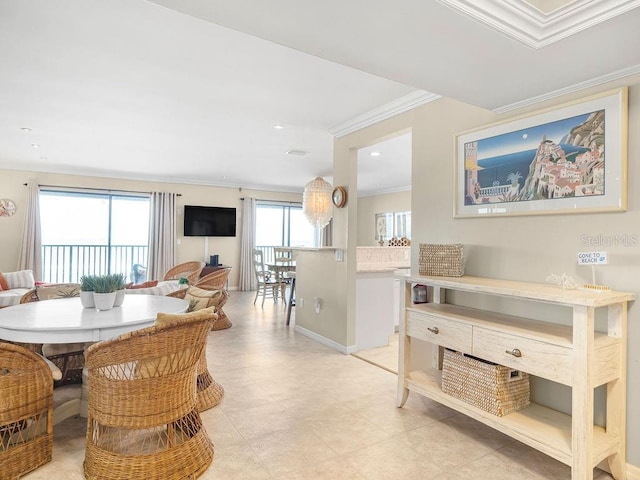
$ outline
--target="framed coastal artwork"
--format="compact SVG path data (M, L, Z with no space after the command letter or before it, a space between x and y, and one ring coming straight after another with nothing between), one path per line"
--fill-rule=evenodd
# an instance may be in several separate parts
M454 217L472 217L518 215L579 213L626 210L627 170L627 89L624 88L497 124L456 135L455 183Z

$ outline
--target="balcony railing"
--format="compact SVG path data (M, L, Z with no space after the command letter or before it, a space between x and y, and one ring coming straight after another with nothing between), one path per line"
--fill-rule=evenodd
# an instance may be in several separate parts
M148 245L42 245L42 281L49 283L78 283L82 275L99 275L111 273L124 273L128 281L136 281L133 277L133 266L137 264L146 266L148 257Z

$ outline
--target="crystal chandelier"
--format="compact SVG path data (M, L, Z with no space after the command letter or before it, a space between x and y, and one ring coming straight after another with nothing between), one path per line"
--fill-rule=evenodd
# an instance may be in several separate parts
M332 217L332 204L331 200L332 186L321 177L316 177L315 179L306 184L303 195L303 212L310 223L317 228L323 228L328 224Z

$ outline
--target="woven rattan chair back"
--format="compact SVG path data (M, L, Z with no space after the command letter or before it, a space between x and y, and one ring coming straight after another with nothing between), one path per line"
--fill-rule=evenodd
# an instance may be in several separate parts
M231 268L224 268L206 275L199 279L195 286L207 290L221 290L226 292L226 286L229 275L231 271ZM219 317L218 321L213 324L212 330L223 330L231 327L232 323L222 308L227 301L228 295L225 295L225 298L216 307Z
M86 479L165 480L195 478L208 468L214 456L213 445L206 433L196 406L196 369L206 343L211 319L175 321L168 325L150 327L125 334L115 339L95 344L85 351L89 380L89 405L84 470Z
M51 371L43 359L31 351L20 346L7 343L0 343L0 477L4 479L16 479L50 461L52 457L53 383Z
M208 369L206 354L206 349L205 347L198 363L196 383L197 385L197 407L200 412L204 411L218 405L224 396L224 388L213 378ZM188 289L185 288L166 295L171 297L184 299ZM219 307L216 305L218 320L213 322L212 330L219 330L215 325L221 321ZM222 306L227 302L228 295L225 289L221 291L225 294L221 297L219 305ZM227 320L230 327L232 323Z
M198 280L205 265L205 263L201 261L192 261L176 265L167 271L163 279L164 281L173 280L178 280L183 277L187 278L190 285L194 285Z
M58 387L70 384L78 384L82 383L82 372L84 365L84 350L75 350L53 355L47 355L47 358L55 364L59 368L62 373L62 378L54 382L54 387ZM31 289L21 297L20 304L22 304L40 301L36 289ZM43 354L43 344L35 344L19 343L13 342L41 355Z

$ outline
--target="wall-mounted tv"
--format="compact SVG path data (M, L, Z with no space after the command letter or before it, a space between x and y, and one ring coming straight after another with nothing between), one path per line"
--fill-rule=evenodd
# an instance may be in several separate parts
M184 210L184 236L205 236L232 237L236 237L236 208L185 205Z

